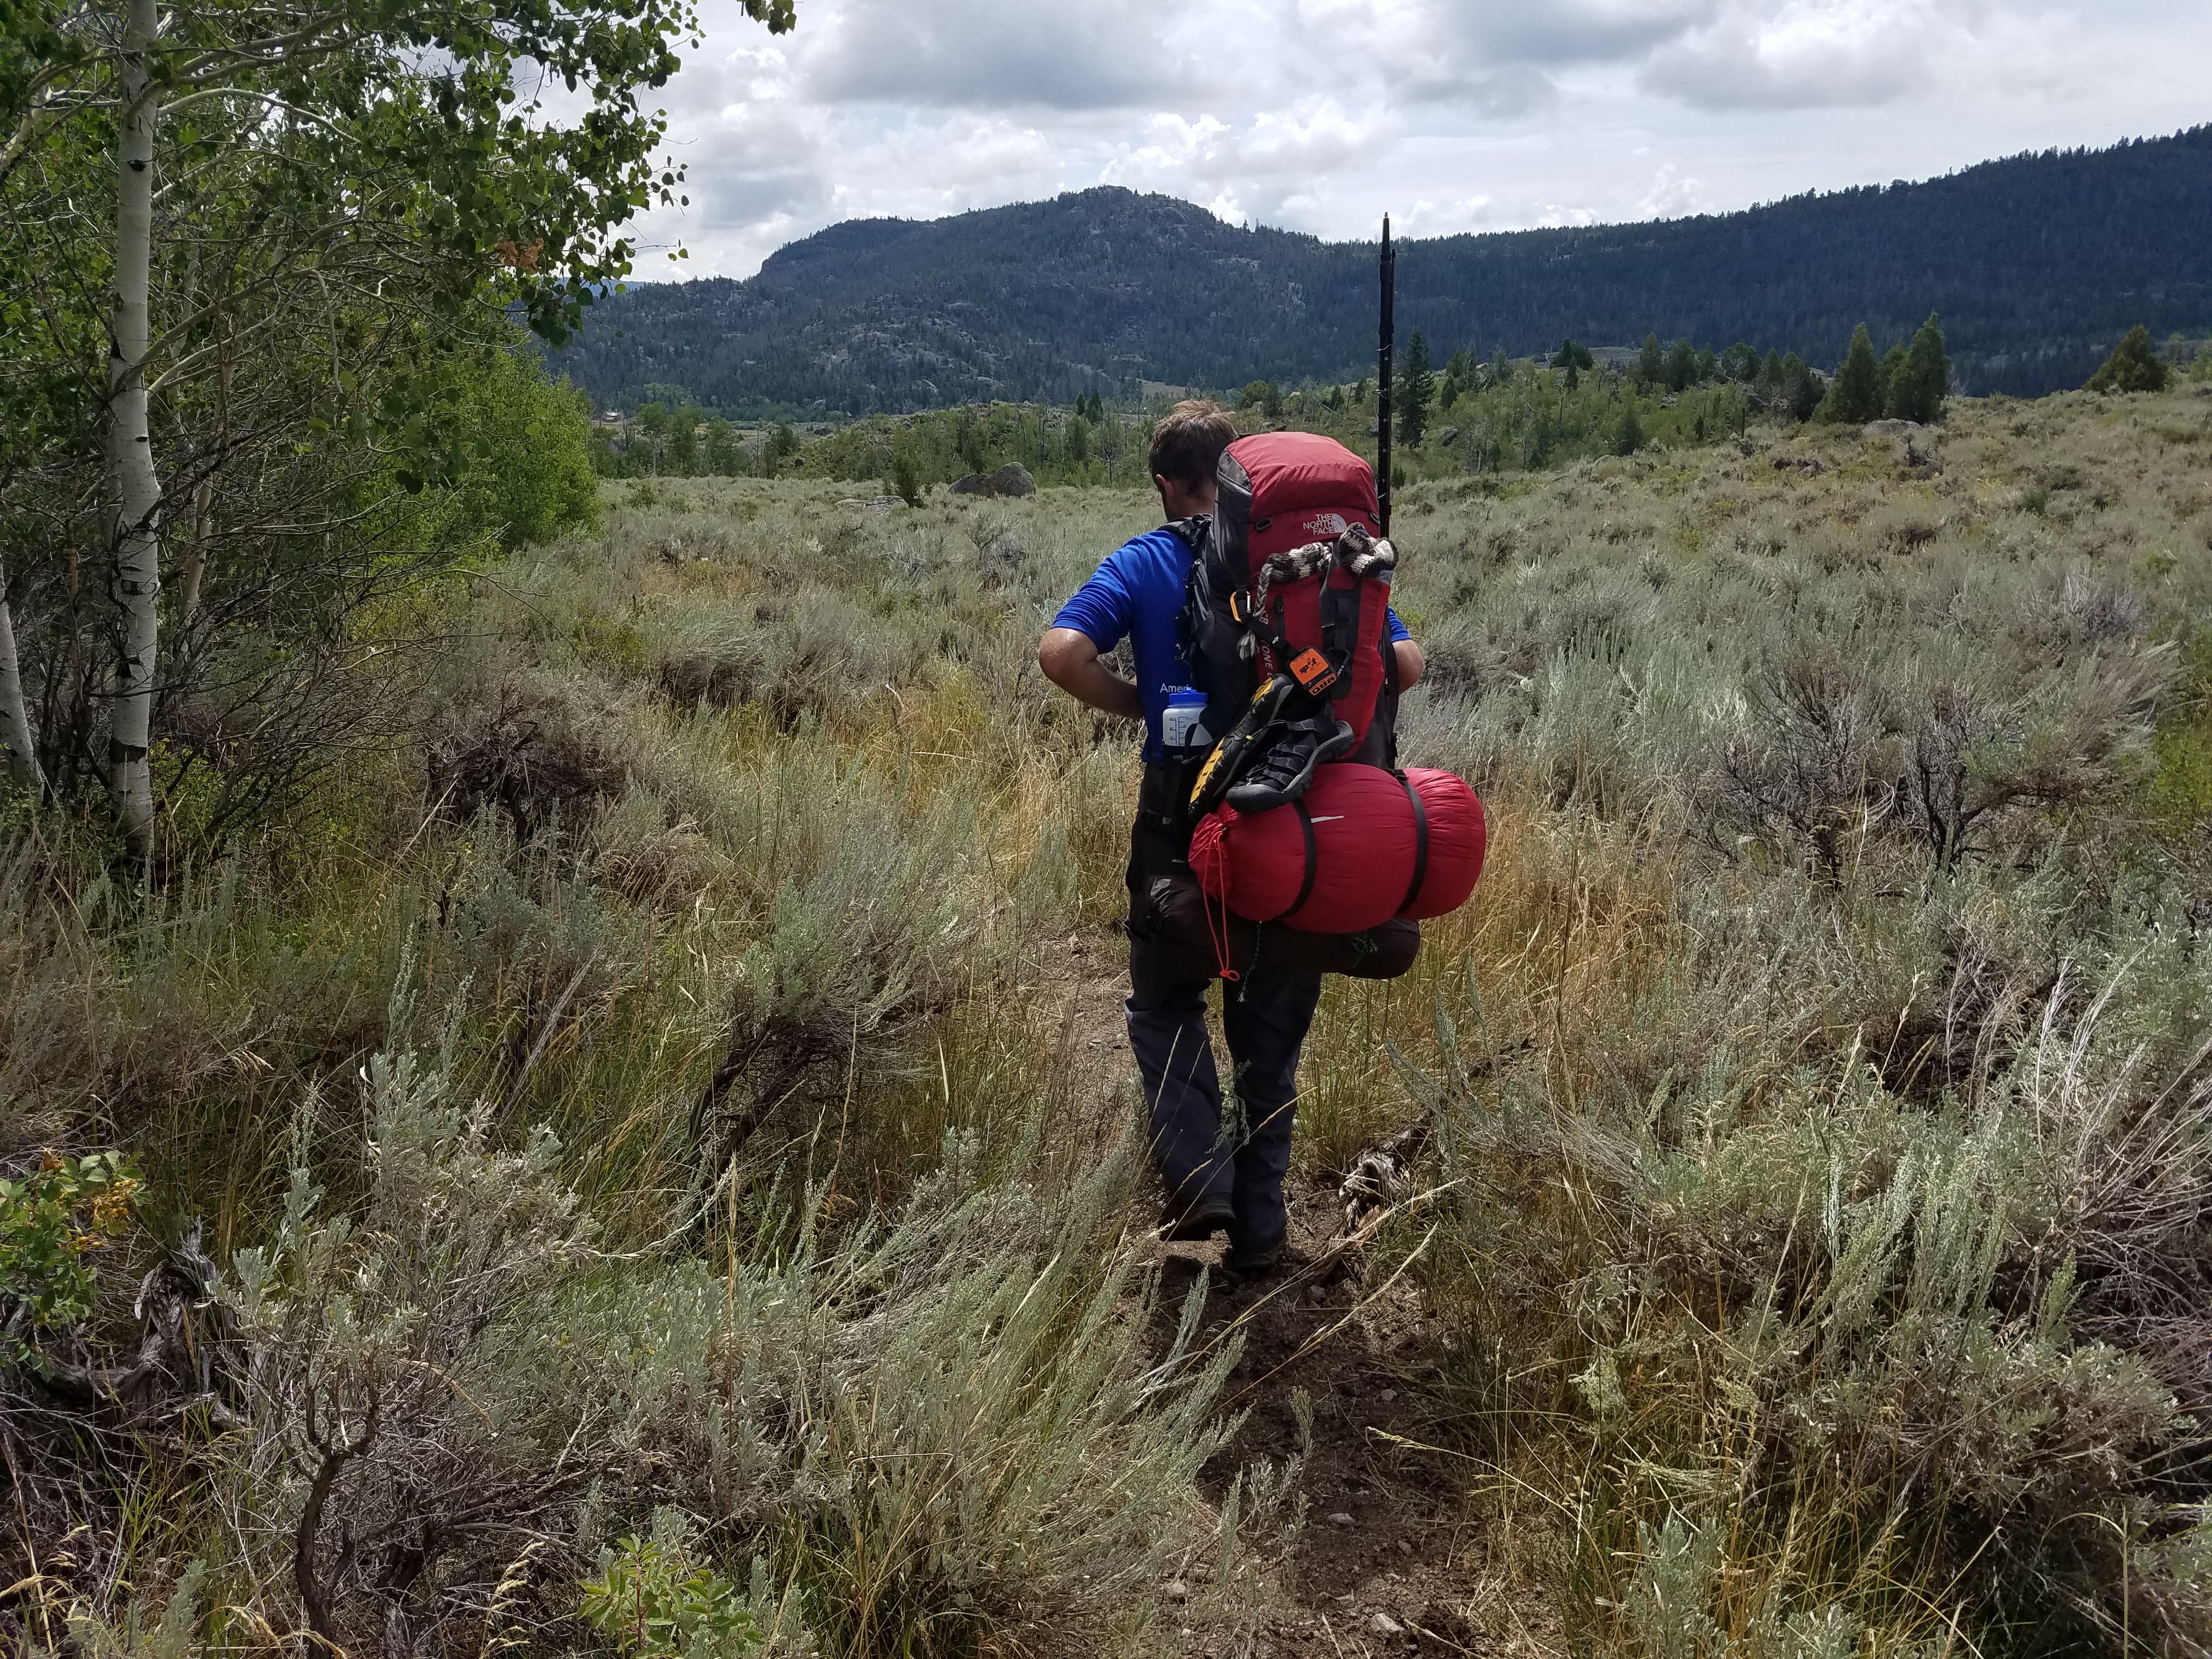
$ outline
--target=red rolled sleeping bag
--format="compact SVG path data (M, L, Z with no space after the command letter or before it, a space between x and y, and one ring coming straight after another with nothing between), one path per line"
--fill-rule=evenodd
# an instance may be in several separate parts
M1452 773L1431 769L1408 769L1402 777L1376 767L1341 762L1321 767L1304 796L1293 803L1247 817L1224 805L1199 822L1192 837L1188 863L1207 896L1239 917L1319 933L1355 933L1397 917L1420 921L1449 914L1468 900L1480 876L1487 842L1484 812L1471 787Z

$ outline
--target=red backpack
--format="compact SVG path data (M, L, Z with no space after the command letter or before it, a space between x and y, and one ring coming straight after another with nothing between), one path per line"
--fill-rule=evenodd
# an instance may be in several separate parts
M1236 769L1236 733L1255 726L1255 701L1280 673L1291 709L1331 716L1352 728L1352 747L1334 757L1389 769L1395 761L1396 671L1387 625L1394 554L1382 535L1373 474L1367 462L1332 439L1314 433L1281 432L1245 437L1229 446L1218 465L1216 514L1194 557L1181 623L1182 656L1206 702L1206 730L1231 735L1216 750L1211 769ZM1203 774L1191 804L1200 813L1218 799Z
M1397 675L1387 623L1396 553L1381 535L1372 473L1365 462L1331 439L1300 432L1240 439L1221 458L1212 531L1196 548L1181 625L1184 659L1206 701L1206 729L1223 734L1200 771L1187 805L1195 821L1188 861L1207 898L1236 917L1325 934L1355 934L1386 923L1447 915L1468 899L1480 874L1487 836L1480 805L1464 781L1446 771L1395 771ZM1223 974L1234 977L1227 950L1216 945Z

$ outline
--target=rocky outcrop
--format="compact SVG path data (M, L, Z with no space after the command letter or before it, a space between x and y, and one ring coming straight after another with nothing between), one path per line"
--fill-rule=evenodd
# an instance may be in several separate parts
M1018 463L1007 463L988 474L972 473L962 477L949 486L951 494L980 495L988 497L1025 497L1036 494L1036 484L1032 475Z

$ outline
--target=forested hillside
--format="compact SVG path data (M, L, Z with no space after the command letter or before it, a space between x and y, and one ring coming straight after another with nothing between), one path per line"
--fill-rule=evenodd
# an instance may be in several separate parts
M1165 198L1106 187L928 222L880 220L845 222L781 250L753 279L639 286L603 301L562 366L600 403L626 408L654 398L744 413L897 410L976 399L1131 395L1141 380L1225 388L1255 378L1351 377L1372 354L1374 246L1225 224L1202 209ZM1883 349L1941 313L1961 390L2033 395L2080 383L2126 330L2203 331L2212 316L2212 126L2101 151L2045 152L1990 162L1942 179L1796 198L1740 213L1656 222L1401 241L1398 264L1401 331L1419 327L1445 351L1532 353L1566 337L1626 344L1654 330L1717 349L1739 338L1832 366L1861 320Z

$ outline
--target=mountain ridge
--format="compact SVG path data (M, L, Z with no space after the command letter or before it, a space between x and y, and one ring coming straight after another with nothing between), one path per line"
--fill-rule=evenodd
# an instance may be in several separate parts
M1206 386L1355 375L1372 356L1375 246L1262 226L1236 227L1177 198L1102 186L933 220L844 221L776 251L753 277L639 285L595 307L583 340L557 361L600 404L629 406L659 389L736 413L896 411L979 399L1133 395L1139 380ZM1739 338L1832 363L1862 319L1884 346L1935 311L1944 316L1961 390L2034 394L2079 382L2127 327L2141 323L2159 335L2212 324L2212 125L2100 149L2044 150L1987 161L1933 179L1800 194L1725 215L1399 240L1399 335L1423 328L1437 356L1461 347L1527 356L1569 336L1605 344L1636 340L1648 329L1718 348Z

